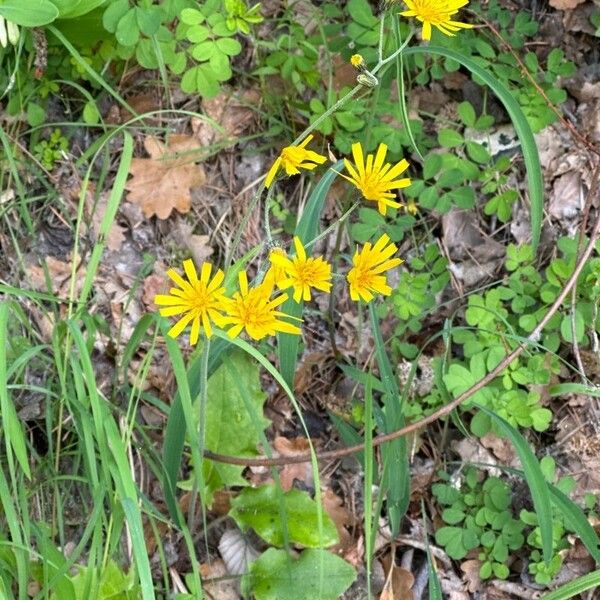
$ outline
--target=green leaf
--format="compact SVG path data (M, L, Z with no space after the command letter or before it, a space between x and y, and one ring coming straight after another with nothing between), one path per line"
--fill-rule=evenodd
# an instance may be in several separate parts
M452 148L461 145L464 141L463 136L458 132L452 129L441 129L438 134L438 140L441 146L448 148Z
M102 24L107 31L111 33L115 33L118 23L129 10L129 4L128 0L118 0L111 3L104 12L102 20Z
M161 23L161 13L159 7L151 7L145 8L138 6L135 9L137 24L141 32L150 37L157 33Z
M238 55L242 51L242 47L240 43L237 39L231 38L221 38L216 40L216 45L219 50L224 54L230 56L234 56Z
M248 413L244 400L240 394L240 386L245 391L246 401L251 403L266 427L270 421L262 417L264 403L267 396L261 387L260 377L258 365L243 353L237 352L231 354L229 366L221 365L208 380L208 385L205 421L205 447L213 452L238 456L253 456L257 454L256 448L259 441L252 416ZM226 486L237 485L247 485L247 481L241 475L245 467L224 464L214 461L204 460L203 465L204 477L209 500L204 500L209 504L213 492ZM231 368L235 371L237 382L233 378Z
M476 120L476 114L474 109L470 102L464 101L459 104L457 108L459 116L465 125L469 127L474 127Z
M42 26L50 23L58 17L59 13L58 8L48 0L5 0L0 5L0 16L18 25L26 27L33 27Z
M440 46L428 45L411 47L404 49L403 56L430 54L439 55L456 60L489 86L501 101L509 114L518 136L522 147L527 174L531 212L532 243L534 250L538 248L541 230L543 210L543 179L536 142L533 133L520 105L511 92L488 70L472 59L457 51Z
M561 334L564 340L569 343L573 343L573 331L571 315L570 312L562 317L560 328ZM575 310L575 335L578 342L582 342L585 330L585 322L583 316L579 310Z
M97 124L100 120L100 114L96 105L93 100L87 102L84 107L83 112L83 119L85 123L90 125Z
M200 25L197 25L190 27L186 33L186 38L191 42L197 44L203 42L208 39L210 35L210 31L207 27Z
M232 507L229 514L243 531L251 528L261 537L270 544L277 546L284 546L284 534L280 516L280 494L274 485L264 485L257 488L245 488L231 503ZM317 505L306 492L294 488L283 494L285 510L288 519L287 528L290 543L314 548L333 545L339 541L335 525L327 513L323 514L323 539L320 538L317 525Z
M46 117L46 113L44 109L39 105L33 102L29 102L27 106L27 120L28 124L34 127L40 125L44 123Z
M555 590L548 593L543 596L543 600L568 600L574 598L588 590L597 589L600 585L600 569L573 580Z
M199 10L191 8L186 8L181 11L180 18L182 23L189 25L197 25L205 21L205 16Z
M252 564L244 582L257 600L330 600L337 600L350 586L356 578L356 573L352 566L342 559L324 550L305 550L298 559L293 559L286 551L270 548L265 552ZM322 564L327 576L319 586L319 579L316 575Z
M119 21L115 32L115 36L118 42L124 46L134 46L139 39L140 34L137 23L136 14L136 10L133 8L126 12L124 16Z

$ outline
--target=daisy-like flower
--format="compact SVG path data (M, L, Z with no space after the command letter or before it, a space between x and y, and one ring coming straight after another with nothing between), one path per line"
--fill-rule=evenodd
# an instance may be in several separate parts
M379 212L385 216L388 207L399 208L402 204L392 199L396 196L392 190L408 187L411 183L410 178L396 178L408 168L409 164L405 158L393 166L389 163L384 163L387 152L387 145L381 143L377 150L376 155L368 154L365 162L361 143L354 143L352 147L352 153L355 162L354 166L348 159L344 159L344 165L350 176L340 174L360 190L366 200L377 202Z
M311 301L311 287L329 293L331 289L331 265L321 257L308 257L300 239L295 235L294 244L296 255L290 258L279 253L271 253L270 260L273 265L282 269L285 275L284 279L277 281L277 285L281 289L293 287L294 292L292 297L297 304L302 300Z
M306 147L315 136L309 135L299 146L288 146L283 149L279 157L275 160L266 177L265 183L265 187L269 188L280 168L283 168L288 176L301 173L299 169L313 170L319 165L324 163L327 159L323 156L311 150L307 150Z
M225 299L225 288L221 286L224 279L224 272L218 268L211 280L213 265L207 262L202 264L200 279L191 258L182 263L187 280L173 269L169 269L167 274L179 287L170 288L170 295L155 295L154 304L164 307L159 309L161 316L167 316L183 315L167 333L172 337L178 337L191 321L190 344L196 345L201 329L209 339L213 334L211 322L220 327L223 323L222 306Z
M288 317L285 313L278 311L277 307L287 300L287 294L283 294L271 299L274 283L265 281L261 284L251 288L249 287L246 273L243 271L239 273L239 290L230 298L224 300L226 315L223 320L224 325L232 325L227 334L232 338L237 337L243 329L251 338L258 340L278 332L283 332L293 334L300 334L301 330L297 326L283 320L279 317Z
M353 258L353 268L347 273L347 278L350 288L351 299L355 301L363 300L369 302L374 298L373 291L389 297L392 289L388 286L386 276L382 274L404 262L401 258L391 258L397 250L397 246L390 242L390 237L384 234L377 241L374 246L367 242L361 251L356 251Z
M419 21L423 23L422 36L424 40L431 40L432 26L434 26L445 35L452 36L462 28L472 28L474 25L458 22L451 19L456 14L457 14L460 8L468 4L468 0L403 0L409 9L399 14L406 17L416 17Z

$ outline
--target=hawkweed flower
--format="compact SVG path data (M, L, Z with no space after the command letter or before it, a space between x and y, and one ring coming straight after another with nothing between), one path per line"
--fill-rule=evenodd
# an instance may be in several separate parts
M315 136L309 135L299 146L288 146L283 149L279 157L275 160L266 177L265 183L265 187L269 188L280 168L283 168L288 176L301 173L299 169L313 170L319 165L324 163L327 159L323 156L311 150L307 150L306 147Z
M351 299L355 301L363 300L369 303L374 297L373 291L389 297L392 290L388 285L386 277L383 273L405 262L399 258L391 258L397 250L397 246L390 242L389 235L383 234L372 247L371 243L366 243L361 251L356 251L353 257L353 266L346 276L349 284Z
M468 0L403 0L409 9L399 14L406 17L416 17L418 21L423 23L422 34L423 40L431 40L432 26L434 26L445 35L452 36L461 29L472 28L474 25L453 21L452 16L458 13L459 9L468 4Z
M224 325L232 325L227 334L232 338L236 337L244 330L253 340L259 340L267 336L281 332L300 335L301 331L299 327L281 319L289 316L276 308L287 300L287 294L283 294L271 299L274 286L272 282L265 282L251 288L249 287L246 273L242 270L239 274L239 290L230 298L225 299L224 304L226 315L223 320Z
M293 288L293 299L297 304L302 300L311 301L311 289L314 288L329 293L331 289L331 265L321 257L308 257L300 239L296 236L294 240L296 255L290 258L280 253L271 252L270 261L275 267L279 267L283 270L285 277L277 282L278 287L282 289Z
M161 316L168 316L183 315L167 333L172 337L178 337L191 321L190 344L196 345L201 329L209 339L213 333L211 323L222 326L223 322L222 308L225 297L225 289L221 285L224 279L224 272L218 268L211 280L213 265L207 262L203 262L199 278L195 267L191 259L187 259L182 263L187 280L173 269L169 269L167 274L175 283L178 287L171 288L169 295L155 295L154 304L164 307L159 309Z
M355 162L354 166L348 159L344 159L344 165L350 176L340 174L360 190L366 200L377 202L379 212L385 216L388 207L399 208L402 204L394 200L395 194L392 190L408 187L411 182L410 178L396 178L408 168L409 164L405 158L393 166L389 163L384 163L387 152L387 145L382 143L378 147L376 155L368 154L365 162L361 143L354 143L352 147L352 153Z

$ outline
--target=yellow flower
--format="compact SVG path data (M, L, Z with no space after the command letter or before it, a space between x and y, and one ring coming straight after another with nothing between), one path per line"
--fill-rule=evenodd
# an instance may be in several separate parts
M418 208L416 203L414 199L410 197L410 200L409 198L405 207L406 212L414 216L418 213Z
M276 281L279 289L286 289L290 287L294 289L293 300L298 303L302 300L311 301L311 287L328 293L331 289L331 265L325 261L320 256L315 258L311 257L307 258L306 251L297 235L294 240L296 255L290 258L279 253L271 253L270 258L272 264L282 269L285 275L282 280Z
M225 325L234 325L228 330L228 334L231 338L238 336L243 329L251 338L258 340L278 332L283 332L293 334L301 334L300 328L278 318L288 316L276 308L287 300L287 295L283 294L271 299L274 283L266 282L249 289L246 272L241 271L239 275L239 289L231 299L225 298L224 305L227 314L223 320Z
M284 249L280 247L274 247L269 254L269 260L271 261L271 265L265 274L263 282L267 283L271 283L275 286L279 286L280 282L286 279L286 275L283 268L275 264L271 259L274 256L288 257Z
M356 68L360 68L364 66L364 58L359 54L353 54L350 59L351 65L355 67Z
M419 21L423 23L422 36L424 40L431 40L432 25L446 35L453 36L462 28L472 28L474 25L453 21L452 16L458 13L459 9L468 4L468 0L403 0L410 10L399 13L403 16L408 17L416 17Z
M187 277L187 281L172 268L166 273L180 288L170 288L170 295L156 295L153 302L157 305L166 307L158 309L161 315L166 316L183 315L180 319L167 333L172 337L177 337L191 321L192 323L190 338L190 343L194 346L197 342L202 328L208 338L212 336L211 321L218 326L222 326L222 314L225 288L220 286L225 278L222 270L218 269L211 281L212 264L205 262L202 266L199 280L197 272L191 259L183 261L183 267Z
M324 163L327 159L323 156L313 151L305 149L314 136L310 135L298 146L288 146L283 149L280 155L273 164L266 177L265 183L265 187L269 188L280 168L285 169L287 175L300 174L299 168L311 170Z
M376 155L368 154L365 162L361 143L354 143L352 147L352 152L355 163L354 165L344 158L344 164L350 176L341 175L358 188L366 199L378 203L378 211L385 216L388 207L399 208L402 204L393 200L395 194L391 190L408 187L412 181L408 178L395 179L408 168L409 164L404 158L393 166L389 163L384 163L388 147L383 143L379 145Z
M350 286L350 293L352 300L357 301L362 299L369 303L374 297L373 292L377 292L386 296L390 295L392 290L387 284L386 276L381 274L405 261L398 258L390 258L397 250L397 246L393 243L389 243L390 239L385 233L378 240L372 248L371 243L366 243L362 251L356 251L353 260L353 268L347 273L347 280Z

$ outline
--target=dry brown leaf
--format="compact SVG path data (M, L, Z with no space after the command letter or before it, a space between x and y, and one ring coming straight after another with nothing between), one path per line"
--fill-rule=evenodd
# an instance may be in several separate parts
M190 189L204 184L206 177L202 167L193 163L199 157L195 151L200 147L200 143L192 136L178 134L170 136L165 144L155 137L148 135L143 144L151 158L133 158L130 169L131 179L125 184L128 191L127 200L141 207L145 216L148 218L154 215L161 219L168 219L173 209L181 213L187 213L191 207Z
M52 286L52 291L59 299L65 299L69 296L71 284L72 261L66 262L57 259L49 255L45 260ZM25 268L29 276L32 288L39 291L48 291L46 283L45 271L43 267L38 265L31 265ZM81 289L86 273L85 268L79 259L75 275L75 292L78 293Z
M198 267L210 257L213 253L213 249L209 244L210 236L206 235L198 235L193 233L193 227L188 223L180 219L177 224L173 229L170 235L171 239L176 239L178 243L186 248L191 255L194 262Z
M293 486L294 479L296 479L306 484L307 486L312 487L314 482L312 468L310 462L285 465L280 474L281 487L285 491L289 491ZM274 439L273 447L282 456L292 456L309 452L310 448L307 438L299 437L290 440L280 436Z
M571 10L578 6L579 4L583 4L586 0L549 0L550 6L558 10Z
M202 579L202 586L205 597L215 600L239 600L240 598L238 591L237 579L219 579L228 575L225 564L219 559L200 565L200 572Z
M105 239L105 243L107 248L112 251L119 251L125 239L124 232L127 230L113 221L110 227L107 235ZM107 207L107 196L103 194L99 199L92 214L91 218L92 230L97 240L100 234L100 229Z
M467 582L467 587L469 592L478 592L481 588L481 579L479 575L479 572L482 562L476 559L470 559L461 563L460 567L464 574Z
M378 600L413 600L413 595L412 588L414 584L414 576L407 570L392 563L392 558L389 554L382 562L384 568L387 574L386 581L383 590Z
M322 503L325 510L335 524L339 538L339 543L329 549L333 553L344 554L354 547L354 541L347 528L352 522L351 516L347 509L343 506L343 500L330 489L326 489L323 493L322 498Z

